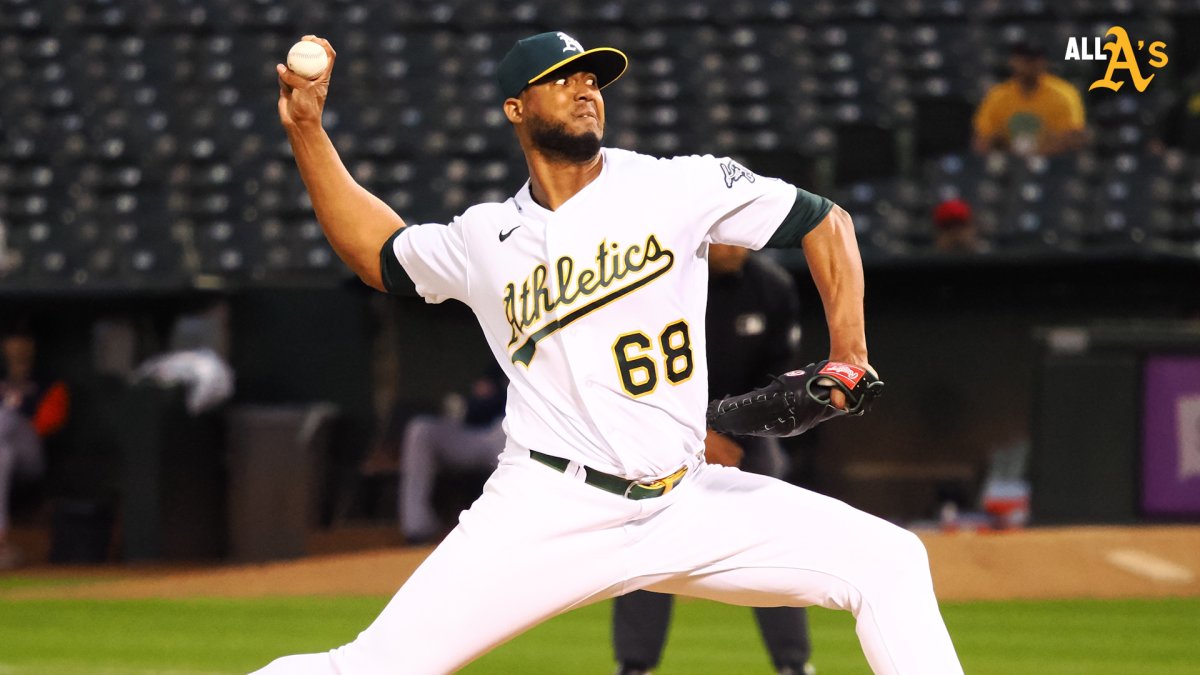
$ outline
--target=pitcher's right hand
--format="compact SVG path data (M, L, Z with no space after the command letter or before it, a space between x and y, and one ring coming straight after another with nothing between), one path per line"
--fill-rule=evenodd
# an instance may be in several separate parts
M302 126L315 125L319 126L328 91L336 54L327 40L311 35L305 35L302 40L315 42L325 49L330 59L324 72L314 79L307 79L291 71L284 64L277 64L276 68L280 89L278 108L280 119L285 128L289 129Z

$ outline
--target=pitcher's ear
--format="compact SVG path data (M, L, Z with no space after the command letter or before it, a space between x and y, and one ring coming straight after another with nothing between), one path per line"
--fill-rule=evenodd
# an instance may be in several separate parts
M504 101L503 107L505 115L511 123L516 123L522 120L523 116L523 102L518 98L509 98Z

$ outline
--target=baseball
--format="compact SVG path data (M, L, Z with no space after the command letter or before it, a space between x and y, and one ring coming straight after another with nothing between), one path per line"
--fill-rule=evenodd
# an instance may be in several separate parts
M324 47L313 41L301 41L296 43L290 48L287 58L287 66L290 70L303 77L310 79L314 79L326 70L329 59Z

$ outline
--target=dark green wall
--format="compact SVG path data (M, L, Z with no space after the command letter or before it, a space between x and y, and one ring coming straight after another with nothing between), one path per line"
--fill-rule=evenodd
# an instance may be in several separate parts
M1031 260L1007 259L932 259L898 268L874 262L867 269L867 317L871 360L887 383L886 393L866 418L833 421L794 448L809 485L885 517L910 518L934 515L942 492L948 489L973 497L991 451L1014 441L1074 437L1058 428L1034 427L1035 409L1048 393L1038 389L1047 360L1039 336L1045 327L1102 324L1122 325L1134 320L1169 321L1200 317L1199 272L1191 261L1075 259ZM238 377L237 403L334 402L344 413L330 448L326 506L353 483L356 464L377 429L373 400L373 340L387 321L394 328L399 400L404 406L434 408L447 392L461 391L492 359L471 312L458 302L432 306L415 297L387 299L383 314L371 310L372 291L356 283L325 289L268 289L225 294L232 306L233 358ZM48 360L67 376L86 377L90 322L115 313L134 317L150 336L163 334L174 314L210 302L211 296L146 298L66 299L0 298L0 313L34 313ZM799 283L805 331L803 351L810 361L825 357L827 341L821 307L800 255L787 259ZM1088 405L1108 393L1093 385L1074 393L1078 408L1062 419L1074 419L1092 409L1104 425L1103 407ZM1115 456L1098 459L1097 466L1116 466L1129 459ZM1051 458L1040 466L1053 468L1062 458Z
M914 268L869 267L867 271L867 324L871 360L887 383L886 393L867 417L830 422L819 434L814 480L821 489L877 514L905 518L934 516L939 488L964 491L973 498L991 452L1024 438L1040 453L1033 425L1045 352L1039 334L1044 327L1200 318L1200 295L1195 290L1200 270L1187 263L1064 259L1048 261L986 260L963 261L934 259ZM824 358L828 342L819 300L804 268L796 271L804 302L805 354L812 359ZM1110 404L1119 381L1108 388L1082 387L1073 394L1086 410L1090 402ZM1103 408L1092 405L1103 433ZM1086 454L1087 447L1056 448ZM1118 432L1128 422L1113 420ZM1118 462L1122 459L1101 458L1098 462Z

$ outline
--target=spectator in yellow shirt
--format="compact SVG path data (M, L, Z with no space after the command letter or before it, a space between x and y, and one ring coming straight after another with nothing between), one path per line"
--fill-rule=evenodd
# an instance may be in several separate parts
M973 149L981 154L995 149L1008 150L1023 155L1051 155L1078 150L1086 140L1085 116L1081 96L1075 87L1063 79L1048 73L1045 53L1040 47L1027 43L1017 43L1012 49L1009 62L1013 73L1011 78L994 86L986 95L975 114Z

